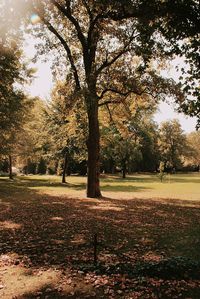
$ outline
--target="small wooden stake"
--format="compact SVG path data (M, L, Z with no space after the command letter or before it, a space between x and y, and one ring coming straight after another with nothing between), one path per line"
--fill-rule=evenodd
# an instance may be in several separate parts
M97 254L97 247L98 243L97 239L97 235L95 232L94 237L94 264L96 267L98 259Z

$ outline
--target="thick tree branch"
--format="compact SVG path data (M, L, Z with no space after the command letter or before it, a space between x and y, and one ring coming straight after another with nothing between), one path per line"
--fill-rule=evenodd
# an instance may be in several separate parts
M111 124L112 123L113 124L114 123L113 119L112 114L109 107L109 103L108 103L106 104L105 104L109 114Z
M96 72L97 76L101 73L102 70L110 66L115 62L123 55L127 52L129 51L129 47L134 38L135 38L139 35L134 35L135 31L134 31L129 40L124 46L122 50L115 56L111 59L109 61L106 57L106 59Z
M120 100L108 100L97 105L100 107L103 106L107 105L105 106L108 106L110 104L118 104L122 102L121 98Z
M80 90L80 83L78 73L72 55L70 48L67 43L64 39L57 31L52 25L52 24L45 19L44 19L42 15L37 11L37 15L38 14L40 18L47 27L58 39L59 40L66 51L67 52L67 56L71 65L71 66L73 73L76 86L76 89L79 90Z
M136 94L140 96L147 91L146 90L146 89L140 91L135 89L126 91L127 92L123 92L119 90L112 88L106 88L108 89L104 89L101 94L98 98L100 101L105 95L105 94L109 92L117 94L124 97L125 95L125 97L132 93Z
M96 73L98 74L96 75L99 75L103 69L104 69L110 66L116 61L124 54L128 51L124 49L118 53L114 58L109 61L106 59L103 63L99 68Z
M80 26L79 23L72 14L70 6L70 1L66 1L66 8L60 4L55 0L50 0L53 5L68 18L68 19L74 26L77 32L77 34L78 38L81 43L83 49L85 52L87 47L86 40L84 34L83 34Z

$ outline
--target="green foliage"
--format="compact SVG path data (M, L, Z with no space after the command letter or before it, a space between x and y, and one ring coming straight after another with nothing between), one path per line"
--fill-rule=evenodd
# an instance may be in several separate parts
M70 171L70 167L73 168L74 163L83 162L86 158L86 149L87 127L87 123L85 111L83 106L79 101L77 102L73 99L70 96L69 86L64 82L58 82L52 93L52 99L46 111L45 116L46 128L50 141L50 145L48 151L49 161L53 159L58 161L57 172L60 176L63 170L64 159L67 152L68 168L69 173Z
M103 167L107 171L112 172L116 166L121 169L126 166L127 170L131 172L138 170L143 171L155 171L157 167L159 156L157 145L157 135L158 137L157 127L152 118L155 107L152 108L151 102L148 97L139 99L133 97L132 99L128 99L125 103L112 108L110 107L108 111L104 108L104 117L100 114L100 118L102 126L101 133L102 137L101 139ZM108 114L106 118L106 113Z
M28 111L26 116L26 120L17 135L18 141L16 144L15 153L16 157L16 162L22 170L23 168L26 173L36 173L36 166L39 162L42 156L47 161L47 154L49 146L50 141L50 137L49 137L45 128L45 111L46 107L44 102L38 98L32 99L32 104Z
M186 152L187 147L186 136L181 128L180 123L176 120L170 120L172 121L167 121L162 123L160 127L159 134L159 145L160 155L166 166L166 163L172 167L170 168L176 168L180 167L182 163L181 158Z
M10 17L20 14L26 19L25 8L31 6L31 13L33 9L38 15L38 22L33 24L32 32L40 38L41 43L38 47L38 54L56 53L54 49L58 50L55 61L56 71L62 68L62 74L66 72L66 83L58 87L58 100L54 100L48 112L51 138L41 143L41 149L49 162L53 156L58 160L68 151L70 158L85 162L85 136L87 136L88 156L88 180L92 197L100 196L99 183L99 154L100 144L98 116L98 110L100 106L106 106L108 110L111 104L126 105L133 95L137 102L148 98L154 108L159 100L165 100L167 95L173 97L174 101L179 103L179 108L191 115L199 115L199 101L184 97L185 95L198 97L195 82L191 82L191 78L196 80L198 75L197 63L199 58L197 48L198 44L195 40L197 33L199 13L197 1L166 1L158 0L148 1L144 0L126 1L43 1L26 1L20 0L21 6L16 11L15 1L9 1L14 6L10 10ZM114 152L108 153L119 165L125 169L129 163L146 155L144 147L150 148L152 153L148 158L153 158L156 165L156 141L151 138L153 130L143 130L132 124L124 130L116 126L116 132L112 132L112 127L108 135L115 134ZM190 79L186 78L186 85L182 91L181 86L170 79L162 78L159 73L159 69L155 69L154 62L159 58L171 58L175 54L185 56L191 67ZM182 151L179 145L169 147L169 137L161 139L160 148L161 154L165 154L163 160L174 166L179 164ZM9 11L6 1L2 1L3 8ZM87 112L88 122L84 119ZM73 109L73 114L68 117Z
M199 168L200 164L200 131L195 131L197 132L191 132L191 133L187 135L188 149L188 154L185 159L185 164L188 165L192 165L196 167L196 169L200 170Z
M0 42L0 75L1 79L0 84L0 134L1 144L0 153L5 154L10 153L12 146L15 142L17 133L20 129L26 117L26 113L29 105L29 102L21 91L15 87L16 83L22 82L21 73L22 66L19 61L20 59L20 54L16 47L12 48L7 47Z
M36 169L37 174L46 174L47 167L46 164L45 160L42 158L41 158L37 166L37 171Z

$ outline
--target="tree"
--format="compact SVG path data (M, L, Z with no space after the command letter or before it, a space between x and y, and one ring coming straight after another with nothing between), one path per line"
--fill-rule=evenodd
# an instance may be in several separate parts
M16 88L16 83L21 83L24 81L23 76L25 76L25 73L23 73L24 66L20 62L21 53L18 49L14 41L9 48L6 43L0 42L0 79L1 77L0 86L0 135L1 143L0 154L9 157L9 176L12 180L12 155L15 151L15 145L17 141L17 136L26 117L27 111L29 108L30 102L25 96L23 92L18 88Z
M190 149L190 156L186 158L190 163L191 164L195 165L198 169L199 171L200 169L200 132L198 131L194 132L191 132L191 133L187 135L187 139Z
M20 169L24 171L26 174L31 173L36 173L41 159L46 163L47 158L47 154L49 146L50 140L45 127L45 111L46 107L45 102L38 98L31 98L30 100L31 104L27 108L25 116L23 121L20 126L20 130L16 133L15 140L16 138L15 147L15 157L16 163Z
M163 35L170 41L175 38L183 38L186 34L180 34L181 30L178 26L179 35L175 35L175 31L169 30L171 18L174 14L171 8L171 1L144 1L134 0L96 1L86 0L82 1L68 0L55 0L41 1L35 0L30 2L22 1L23 4L31 5L37 19L42 23L36 24L35 32L39 32L39 36L45 38L47 42L45 46L48 51L53 45L60 48L60 44L66 55L67 70L71 72L74 90L71 99L81 97L85 105L88 118L88 138L87 142L88 154L88 172L87 197L101 197L99 182L99 164L100 138L98 116L99 106L105 105L111 102L119 103L130 94L149 94L153 97L158 97L165 94L173 94L184 102L183 97L178 97L178 89L172 81L165 81L153 72L146 69L151 58L161 53L163 55L167 42L158 36ZM187 6L185 0L183 5L177 1L177 9L181 6L189 8L189 21L191 17L191 12L198 6L195 1L189 1L191 5ZM135 56L141 57L141 63L135 65L131 59ZM194 36L193 32L188 32L189 22L187 28L182 27L187 33L187 37ZM51 35L44 31L44 26L50 31ZM110 101L110 96L116 95L114 100ZM60 57L61 50L57 59L63 61Z
M160 161L159 168L158 167L160 180L162 183L163 179L163 178L165 174L164 173L165 167L165 163L162 161Z
M180 124L177 120L170 120L172 121L167 121L162 123L160 127L159 134L159 144L160 154L161 160L165 163L165 167L170 169L175 168L175 169L181 165L181 156L186 152L187 144L186 139L186 135L184 134Z
M54 16L54 20L60 19L63 23L71 32L61 36L57 29L49 18L50 15L44 7L37 11L38 15L47 27L59 40L66 50L73 72L75 84L75 90L81 91L85 104L88 117L88 124L89 128L87 145L88 149L88 174L87 195L90 197L98 197L101 195L99 185L99 160L100 140L98 116L98 109L99 105L106 105L110 100L110 96L115 95L115 99L110 102L119 102L132 93L140 95L144 93L152 93L153 96L157 96L162 90L163 93L169 91L169 81L167 83L152 72L141 73L142 66L146 63L149 47L145 47L144 41L147 37L143 32L141 25L141 17L138 13L132 18L127 18L123 16L115 17L116 8L121 8L119 1L117 6L111 1L109 7L104 3L94 2L68 1L64 3L50 0L49 7ZM76 52L74 56L70 50L69 39L70 35L73 35L80 46ZM131 55L138 55L142 56L143 64L134 68ZM79 67L78 63L79 59L83 61L83 66ZM149 35L149 44L151 39ZM114 42L114 46L110 45ZM81 76L84 76L82 81Z
M116 166L122 169L123 177L125 177L127 171L131 172L137 169L155 170L156 159L155 158L156 154L156 130L155 125L152 120L152 116L156 108L155 102L149 97L138 97L132 96L121 103L116 106L107 107L107 109L104 109L104 114L100 113L101 137L102 135L101 145L102 157L105 169L113 168ZM150 158L151 161L147 163L145 160ZM150 169L147 168L149 164ZM105 116L107 111L107 117Z
M66 172L70 172L69 166L73 159L81 161L86 159L85 154L86 151L85 146L87 135L87 122L84 116L84 110L80 101L75 103L71 106L67 101L67 96L70 91L70 85L66 87L66 83L61 82L57 82L51 96L51 100L46 111L46 124L47 132L51 138L51 143L49 151L49 155L54 159L59 161L58 162L62 172L62 182L65 183L66 181L65 176Z
M103 135L102 137L104 145L102 147L102 155L104 160L111 162L111 167L117 167L122 170L122 177L125 178L127 172L130 168L130 164L141 159L140 144L138 139L133 132L127 129L125 123L123 129L119 130L116 125L112 124L114 125L108 126L103 128Z
M199 1L193 0L186 0L181 1L177 0L173 1L171 0L165 1L162 15L165 15L164 20L166 21L161 25L163 34L169 43L168 48L168 52L184 58L186 65L185 67L181 66L180 67L182 75L179 79L182 83L184 92L187 96L182 102L178 102L179 110L185 113L190 116L197 116L197 128L200 128L200 97L199 86L200 70L199 66L200 56L199 45L200 47L199 37L200 15L199 5Z
M138 164L138 169L141 171L147 171L152 172L157 170L159 163L159 159L158 138L158 127L156 123L151 118L146 118L144 123L142 125L140 130L141 146L141 150L142 158L140 162Z

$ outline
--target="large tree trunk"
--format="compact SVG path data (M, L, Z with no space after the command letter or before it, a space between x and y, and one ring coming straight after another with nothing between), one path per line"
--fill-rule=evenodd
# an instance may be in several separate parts
M89 128L87 144L88 152L88 163L87 190L87 197L97 198L101 197L99 178L100 174L100 134L99 130L98 113L98 104L96 100L96 98L93 102L90 98L90 104L91 104L88 109L88 122Z
M10 154L9 156L9 179L13 180L12 166L12 158Z
M62 176L62 183L66 183L66 174L68 163L68 154L66 151L64 159L64 164Z

